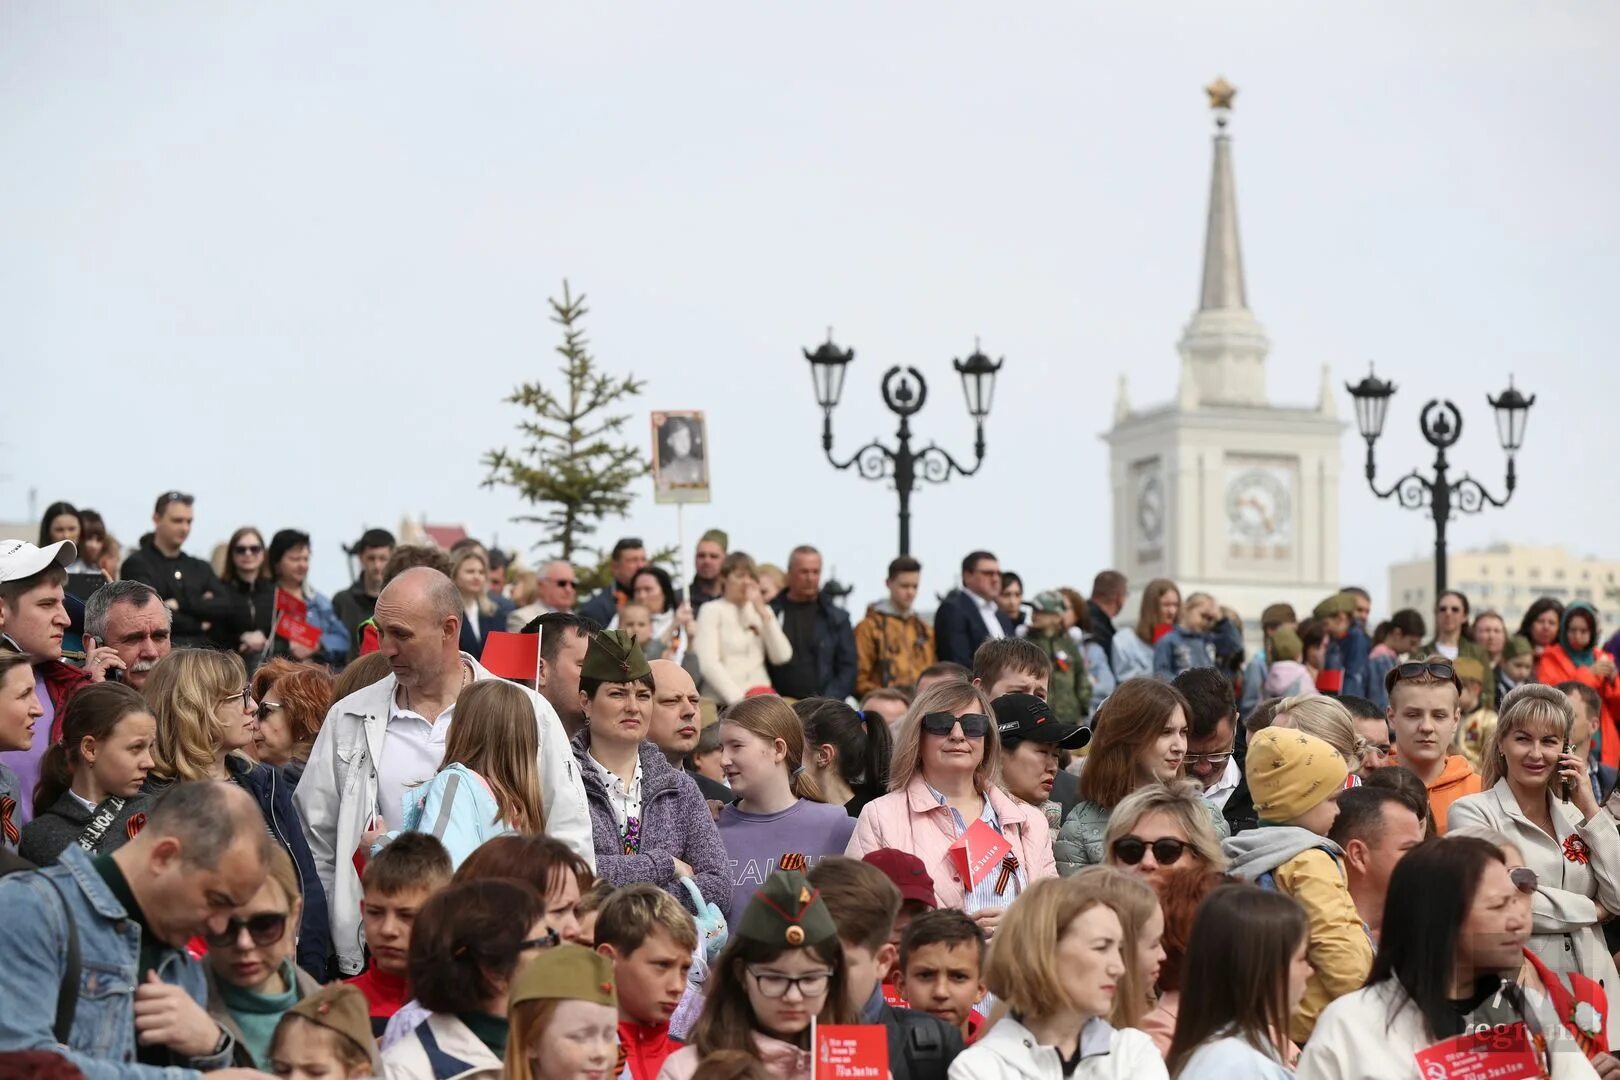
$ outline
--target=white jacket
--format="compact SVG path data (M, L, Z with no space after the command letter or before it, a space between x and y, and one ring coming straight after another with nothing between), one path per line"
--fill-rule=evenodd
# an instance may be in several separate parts
M1092 1019L1081 1033L1081 1059L1074 1071L1064 1074L1059 1053L1054 1047L1038 1045L1030 1030L1009 1015L1004 1017L953 1061L948 1072L948 1080L1169 1080L1165 1064L1149 1036L1136 1029L1115 1030L1104 1021Z
M1324 1009L1302 1054L1296 1074L1299 1080L1422 1080L1414 1054L1439 1040L1429 1038L1417 1006L1407 998L1392 1018L1391 1007L1397 994L1406 997L1392 978L1336 999ZM1562 1036L1553 1055L1552 1080L1588 1080L1597 1076L1593 1068L1561 1029L1553 1030L1546 1025L1556 1023L1550 1011L1543 1029L1550 1036Z
M382 1054L383 1076L388 1080L500 1080L503 1074L503 1062L456 1016L445 1014L433 1014L410 1034Z
M360 938L362 893L353 857L368 824L379 809L377 762L381 760L391 702L398 682L392 674L334 704L317 734L294 800L330 906L332 939L344 975L358 974L364 966ZM594 868L594 846L584 786L561 721L549 703L532 690L520 686L534 706L539 732L539 766L548 834L565 843ZM463 652L460 659L470 667L475 681L497 678Z
M792 660L792 646L775 617L762 617L751 604L740 607L722 598L706 603L699 609L693 637L693 648L697 655L705 689L727 705L740 701L750 687L771 685L766 661L779 666Z
M1273 1056L1262 1053L1239 1036L1229 1036L1200 1045L1184 1064L1176 1080L1228 1080L1239 1077L1249 1080L1290 1080L1296 1075Z

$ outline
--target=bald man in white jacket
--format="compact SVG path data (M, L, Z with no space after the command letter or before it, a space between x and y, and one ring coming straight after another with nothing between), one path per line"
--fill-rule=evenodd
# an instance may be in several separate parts
M497 678L458 648L462 601L452 582L437 570L416 567L399 575L379 595L375 615L382 652L393 670L380 681L334 703L318 733L294 799L330 905L332 936L342 973L358 974L365 964L360 936L362 891L353 858L367 830L400 828L403 793L432 777L439 767L457 695L474 681ZM562 723L551 706L532 690L521 688L533 704L538 731L539 765L547 834L567 844L594 868L594 847L585 790Z

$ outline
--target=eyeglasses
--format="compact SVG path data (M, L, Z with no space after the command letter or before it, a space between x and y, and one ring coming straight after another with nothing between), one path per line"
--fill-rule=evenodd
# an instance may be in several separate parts
M1461 606L1453 605L1442 605L1437 607L1437 613L1448 614L1463 614L1464 610Z
M254 712L255 719L262 724L271 713L282 708L282 703L269 701L261 701Z
M525 940L519 943L518 949L520 953L531 950L554 948L562 942L557 930L548 930L544 936Z
M983 739L990 729L990 718L983 714L967 714L959 717L947 712L925 714L922 720L923 731L933 735L947 737L951 735L955 727L960 723L965 739Z
M1189 753L1185 754L1183 758L1186 765L1190 767L1200 764L1206 764L1216 768L1225 768L1232 756L1233 751L1230 747L1227 751L1201 754Z
M211 948L224 948L234 944L238 940L242 930L246 928L255 946L266 946L276 943L283 937L288 917L288 913L261 913L244 918L233 917L228 920L225 931L218 934L207 932L203 936Z
M549 583L557 587L572 589L577 589L577 581L571 579L567 580L547 579Z
M1129 866L1139 865L1150 848L1157 865L1166 866L1176 864L1190 846L1187 842L1171 838L1163 838L1149 842L1134 836L1125 836L1116 841L1111 850L1116 861Z
M239 544L232 547L233 554L244 555L250 555L259 554L265 551L263 545L257 544Z
M1524 866L1510 868L1509 873L1511 882L1520 892L1528 895L1536 892L1539 882L1538 875L1534 869Z
M796 988L801 997L807 999L820 997L827 991L831 977L831 972L819 972L794 977L772 973L761 973L751 967L745 969L754 980L762 996L768 999L780 999L786 995L790 987Z
M252 712L251 705L252 700L251 687L243 687L239 693L234 693L220 700L222 704L240 699L241 707L244 712Z

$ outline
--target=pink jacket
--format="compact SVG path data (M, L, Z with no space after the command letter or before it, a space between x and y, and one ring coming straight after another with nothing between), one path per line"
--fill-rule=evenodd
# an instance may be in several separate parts
M811 1058L808 1052L788 1043L761 1034L756 1031L753 1036L755 1048L770 1075L781 1080L811 1080ZM678 1050L666 1059L657 1076L657 1080L690 1080L701 1061L697 1048L690 1044Z
M894 848L914 854L924 863L933 878L936 897L940 908L962 908L965 884L945 854L956 838L950 809L937 803L919 774L904 791L892 792L873 801L862 810L845 855L857 858L880 848ZM1040 810L1004 793L999 787L992 786L987 793L1005 835L1025 872L1027 882L1057 876L1048 821Z

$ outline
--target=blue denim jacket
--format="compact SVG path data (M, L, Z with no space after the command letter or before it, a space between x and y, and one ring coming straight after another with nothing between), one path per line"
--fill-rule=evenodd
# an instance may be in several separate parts
M90 1080L193 1080L203 1071L231 1066L233 1045L217 1056L192 1060L193 1068L138 1065L133 1006L139 959L140 931L81 849L70 844L56 865L42 871L14 873L0 879L0 980L0 1051L47 1050L65 1054ZM77 930L81 962L80 990L68 1048L60 1047L52 1033L60 983L65 972L67 932L62 900L45 877L52 879L71 908ZM182 987L197 1003L206 1005L204 970L180 950L165 950L156 972L164 982Z

